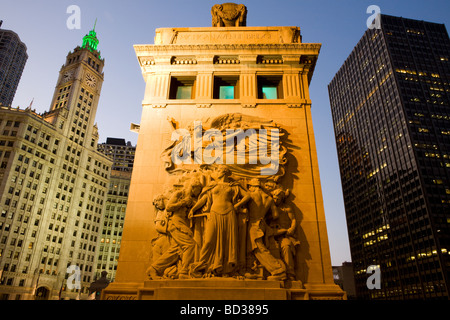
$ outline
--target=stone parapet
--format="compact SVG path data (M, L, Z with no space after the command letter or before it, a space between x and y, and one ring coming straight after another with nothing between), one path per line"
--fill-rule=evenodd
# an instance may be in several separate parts
M194 43L201 44L278 44L301 43L300 27L293 27L283 26L281 27L208 27L186 28L157 28L154 42L157 45L172 44L190 44Z

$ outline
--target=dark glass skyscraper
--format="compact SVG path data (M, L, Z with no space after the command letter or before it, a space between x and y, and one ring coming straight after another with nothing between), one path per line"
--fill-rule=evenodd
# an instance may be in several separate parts
M15 32L8 30L0 29L0 103L6 106L11 106L13 100L26 62L28 58L28 56L26 52L27 48L25 44L21 42L19 37ZM0 21L0 26L1 28L2 21Z
M448 299L450 290L450 66L450 42L445 25L390 16L381 15L381 29L368 29L328 86L335 132L351 251L358 297L366 299ZM381 273L381 289L369 289L366 282L370 274L365 272L370 265L379 266Z

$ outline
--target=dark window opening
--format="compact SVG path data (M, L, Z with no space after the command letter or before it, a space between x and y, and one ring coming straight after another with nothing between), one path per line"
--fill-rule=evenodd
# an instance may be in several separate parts
M171 80L170 86L169 99L193 99L194 97L195 83L195 78L191 77L172 77Z
M282 76L257 76L258 88L258 99L283 99L282 80Z
M213 99L238 99L239 95L238 76L215 76L214 79L214 86Z

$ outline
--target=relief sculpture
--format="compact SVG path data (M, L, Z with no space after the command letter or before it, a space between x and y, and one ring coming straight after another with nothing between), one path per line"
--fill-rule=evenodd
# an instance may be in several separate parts
M160 156L167 172L171 174L181 174L190 172L206 161L218 163L212 154L211 150L220 151L221 162L227 164L233 175L242 178L260 177L262 172L266 174L266 180L280 179L285 173L286 156L287 150L284 144L286 134L283 128L272 121L238 113L231 113L222 115L214 118L187 124L187 129L180 129L178 123L173 119L169 119L170 126L183 138L181 142L170 140ZM271 147L273 141L278 141L275 154ZM241 157L239 151L242 147L245 152L245 158ZM181 161L174 163L174 152ZM237 149L236 153L231 153L231 160L229 151ZM262 148L267 152L261 157ZM172 138L177 135L172 134ZM248 163L253 159L253 163Z
M283 145L284 131L271 121L235 114L228 114L211 120L208 125L221 134L231 134L225 129L275 127L281 130L279 143L281 164L278 173L271 175L262 175L253 169L259 164L225 164L221 163L201 164L196 163L176 165L172 163L166 166L169 175L168 184L163 195L156 197L154 204L156 210L155 227L159 235L154 242L152 264L147 270L148 279L180 279L221 277L241 279L296 280L295 271L295 257L300 244L296 236L298 226L293 209L288 202L289 191L281 187L287 150ZM163 152L163 160L169 162L173 160L172 153L183 149L176 148L185 141L179 140L171 143ZM247 142L244 149L247 159L252 147ZM208 147L201 143L198 148L203 149ZM195 158L192 148L189 157ZM219 144L223 149L227 146ZM173 125L174 131L178 127Z

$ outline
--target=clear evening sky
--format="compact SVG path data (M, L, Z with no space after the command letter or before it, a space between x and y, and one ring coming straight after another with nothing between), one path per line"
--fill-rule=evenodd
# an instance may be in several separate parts
M3 22L2 28L15 31L26 45L29 57L13 102L14 107L26 108L34 98L32 108L41 113L48 110L61 66L65 63L66 54L82 43L82 37L92 29L97 18L96 31L100 42L98 48L105 59L105 77L96 119L99 128L100 142L105 142L107 137L123 138L135 145L137 141L137 134L129 131L130 123L140 123L141 107L145 85L133 48L133 44L152 44L154 40L154 29L162 27L211 27L211 7L216 3L233 2L245 4L248 10L247 26L300 26L304 43L323 43L310 88L313 121L318 155L331 255L333 265L340 265L345 261L351 261L341 186L327 86L368 27L365 23L371 14L366 12L369 5L377 5L382 13L397 16L450 25L450 0L406 1L386 0L252 0L230 1L204 0L131 0L126 1L88 0L1 0L0 5L0 18ZM66 23L72 14L66 11L70 5L77 5L81 11L81 29L69 29Z

